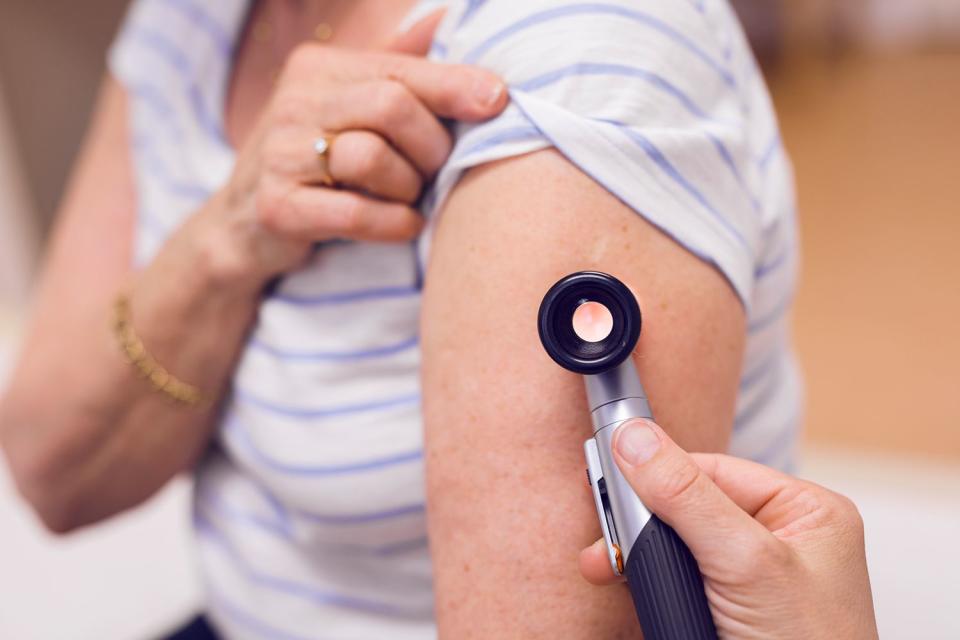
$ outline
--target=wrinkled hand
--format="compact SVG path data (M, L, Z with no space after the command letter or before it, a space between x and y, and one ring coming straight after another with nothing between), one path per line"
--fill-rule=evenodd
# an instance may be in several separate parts
M360 240L403 241L414 237L422 227L422 218L413 207L425 182L434 176L451 152L451 138L439 118L478 121L497 115L507 104L506 88L494 74L474 67L434 63L423 59L442 13L436 12L399 37L388 52L348 50L315 43L300 45L288 58L262 116L239 153L235 169L226 187L218 194L214 225L226 228L229 241L217 243L224 248L216 257L227 271L253 272L261 281L291 269L301 263L315 242L337 237ZM325 163L318 158L313 142L322 136L332 136ZM323 186L327 176L335 181L336 187Z
M849 499L810 482L803 481L752 462L720 454L687 454L654 423L638 419L623 425L614 437L614 458L645 505L676 530L696 558L703 574L708 601L721 638L803 639L838 638L877 638L877 632L865 556L863 525L857 509ZM588 580L598 585L616 582L602 540L581 552L581 571Z

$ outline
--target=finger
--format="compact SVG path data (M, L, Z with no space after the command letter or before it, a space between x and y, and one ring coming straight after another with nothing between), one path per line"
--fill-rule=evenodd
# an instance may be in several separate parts
M382 201L350 191L288 184L277 182L261 186L258 208L261 222L275 233L302 240L315 241L338 237L358 240L392 242L412 239L422 229L423 219L415 210L404 204Z
M623 581L622 576L617 576L612 569L604 540L602 538L580 552L579 563L581 573L588 582L600 586L619 583Z
M693 453L692 458L708 477L738 506L751 516L755 516L763 507L791 485L800 482L788 475L755 462L746 460L723 454Z
M418 199L422 185L421 176L415 168L378 134L356 130L343 133L334 137L330 148L327 152L327 167L330 175L338 185L355 188L385 199L412 204Z
M339 185L364 191L381 198L411 204L418 198L422 185L422 178L415 168L381 137L369 131L348 131L339 135L326 137L330 145L322 159L318 157L312 141L318 138L301 127L276 128L265 140L263 156L266 170L287 177L296 182L317 186L324 184L330 179Z
M436 29L447 11L441 8L431 13L397 36L384 48L395 53L402 53L417 56L423 56L427 55L431 47Z
M619 427L614 436L614 458L627 480L647 507L675 529L701 563L723 566L728 561L731 549L741 551L756 547L757 542L770 536L769 532L740 508L718 488L686 452L676 445L660 427L648 420L632 420Z
M414 164L424 177L431 178L447 159L452 147L450 135L436 117L401 83L392 81L378 81L344 86L338 96L320 97L322 103L315 112L323 114L324 122L320 123L324 128L340 131L352 129L367 129L375 132L387 139L407 158Z
M692 454L697 463L712 480L740 507L768 530L776 532L814 512L834 516L834 523L856 521L859 516L854 505L845 497L817 484L796 478L758 463L720 454Z
M442 117L466 121L478 121L487 119L499 113L507 104L506 86L500 78L491 72L475 66L437 63L413 56L400 54L373 52L359 55L355 52L327 48L324 55L326 67L317 71L325 76L348 83L390 80L402 83L432 112Z

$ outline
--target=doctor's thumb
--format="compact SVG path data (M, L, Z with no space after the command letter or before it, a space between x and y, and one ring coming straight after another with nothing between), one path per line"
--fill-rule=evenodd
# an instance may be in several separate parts
M699 560L717 551L718 532L753 532L756 527L755 521L720 490L689 454L682 449L656 424L648 420L629 420L618 428L614 438L614 457L623 474L646 507L664 521L672 526Z

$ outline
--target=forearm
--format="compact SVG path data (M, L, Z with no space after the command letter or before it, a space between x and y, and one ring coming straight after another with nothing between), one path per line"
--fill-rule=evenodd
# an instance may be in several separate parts
M112 330L112 298L119 290L101 292L98 299L69 307L77 312L62 315L44 312L56 291L40 291L38 312L0 414L3 442L20 488L52 529L65 530L103 518L143 500L175 474L190 465L205 446L213 427L217 403L203 409L176 405L155 390L125 360ZM202 210L168 241L150 265L121 284L130 297L132 325L151 355L176 377L201 389L207 396L220 399L255 311L259 281L231 267L219 229L206 230L208 214ZM70 306L70 298L85 292L70 292L63 303Z

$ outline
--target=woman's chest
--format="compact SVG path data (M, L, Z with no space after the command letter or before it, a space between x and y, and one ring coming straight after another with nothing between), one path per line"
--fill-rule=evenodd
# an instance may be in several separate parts
M284 277L266 294L235 377L235 387L242 400L244 394L264 399L267 403L287 408L286 417L302 413L306 418L334 413L338 407L375 403L416 392L419 363L419 323L421 272L413 243L383 244L336 241L322 244L303 268Z
M255 326L234 376L232 396L222 422L220 439L231 460L278 498L287 509L300 514L342 514L390 512L422 503L422 426L420 412L419 277L412 246L340 242L321 247L308 266L284 279L264 301Z
M311 43L361 50L374 49L389 41L393 33L417 4L417 0L399 0L388 3L377 0L352 0L348 2L333 0L298 3L262 0L251 4L244 25L236 40L235 55L227 83L227 96L224 108L224 119L227 138L235 148L240 148L252 130L277 86L287 57L299 44Z

